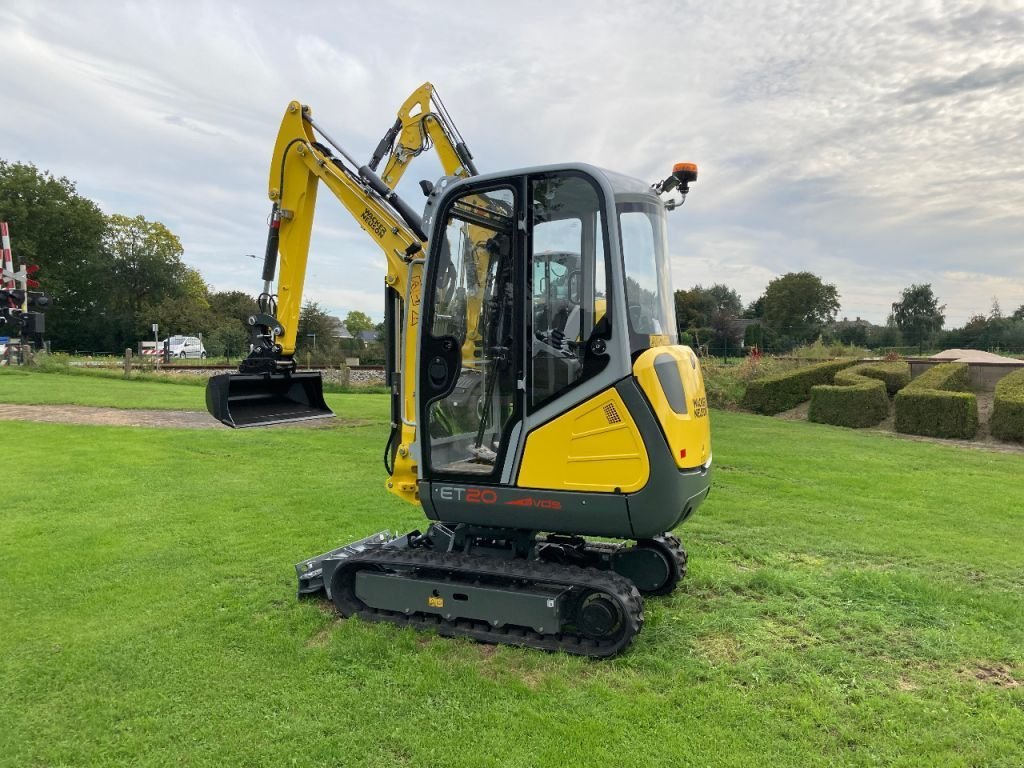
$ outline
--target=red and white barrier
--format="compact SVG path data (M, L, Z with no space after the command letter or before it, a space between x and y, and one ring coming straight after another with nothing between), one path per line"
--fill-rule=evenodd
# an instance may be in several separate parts
M5 272L10 273L14 272L10 238L8 226L7 222L0 222L0 241L2 241L2 267ZM16 286L13 279L8 278L3 281L3 289L14 289Z

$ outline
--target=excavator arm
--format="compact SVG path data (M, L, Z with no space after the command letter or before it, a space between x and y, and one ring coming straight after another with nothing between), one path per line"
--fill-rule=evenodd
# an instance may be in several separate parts
M378 145L368 165L359 166L349 158L352 168L345 166L315 135L310 109L292 102L279 129L270 171L269 196L275 205L264 264L264 303L269 304L278 251L289 253L289 259L282 259L276 311L264 314L276 317L282 329L278 342L285 357L294 353L318 182L323 181L384 252L388 262L387 285L403 293L406 258L414 247L410 236L426 241L418 216L406 207L397 209L405 226L395 227L389 206L405 206L394 191L413 158L433 147L447 176L464 177L478 174L470 151L431 83L426 82L413 91L398 110L398 117ZM375 170L387 154L384 173L377 177ZM280 240L274 239L274 221L280 222ZM371 199L375 196L383 198L389 205ZM292 180L285 190L285 178Z
M416 466L411 449L416 437L413 375L416 339L426 235L420 218L394 191L413 158L433 147L447 176L464 177L478 174L471 153L429 81L415 90L400 107L397 120L378 145L369 163L361 166L315 123L310 108L294 101L288 106L277 135L268 180L268 195L272 203L258 312L249 318L253 339L252 351L236 373L212 378L207 397L209 411L231 426L254 426L334 415L324 402L320 374L297 372L294 358L317 194L321 185L326 186L385 255L387 266L385 278L388 370L392 394L392 431L386 452L389 490L409 501L417 502ZM464 357L469 367L476 366L476 348L480 341L477 305L464 347ZM485 240L490 234L484 229L469 227L470 240ZM386 156L383 178L374 171Z
M433 148L441 163L445 176L463 178L479 175L472 154L432 84L427 81L411 93L399 109L396 121L379 143L368 165L375 171L382 159L387 158L381 178L390 189L396 188L409 166L412 159ZM482 340L479 327L481 305L479 295L475 294L468 297L467 327L463 347L463 365L469 369L478 366L478 350ZM492 234L491 230L476 226L467 226L467 238L481 249ZM483 284L486 278L488 259L478 259L476 265L475 284Z
M297 372L294 357L317 195L321 184L329 190L385 255L387 266L385 281L389 297L397 298L397 312L392 311L388 338L393 384L393 427L389 447L389 489L408 501L417 502L416 464L408 447L415 441L414 389L402 373L415 367L415 344L405 340L415 338L420 315L418 308L426 234L420 217L366 165L360 166L316 124L309 108L295 101L288 105L277 136L268 181L268 192L272 205L263 272L264 289L259 299L259 312L248 318L253 337L253 352L240 364L239 373L212 377L207 390L207 405L213 415L230 426L257 426L333 415L324 402L319 374ZM273 293L275 274L279 281Z
M292 101L285 113L275 146L268 185L268 194L273 204L263 276L266 290L273 279L279 252L280 264L276 318L284 331L277 339L280 357L290 358L294 352L318 188L322 182L359 223L362 229L384 253L387 263L386 284L405 296L410 266L426 238L419 216L366 166L352 167L351 159L335 156L331 148L315 135L311 109Z
M433 146L441 162L445 175L460 177L474 176L478 174L470 151L431 83L426 81L410 95L399 109L396 121L378 145L368 165L375 172L381 160L387 155L387 160L381 178L392 190L397 186L412 160Z

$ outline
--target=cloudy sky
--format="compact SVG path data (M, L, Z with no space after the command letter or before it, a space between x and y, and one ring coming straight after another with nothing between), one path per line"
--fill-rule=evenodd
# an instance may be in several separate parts
M751 302L774 275L808 269L839 286L843 315L881 322L902 287L929 281L947 307L947 326L989 309L995 296L1007 313L1024 302L1024 2L992 2L568 2L465 3L321 2L44 2L0 0L0 116L0 158L30 162L72 179L105 210L161 220L182 237L186 258L216 289L258 290L260 264L244 254L262 253L265 238L267 166L281 114L289 101L298 98L351 154L366 160L405 97L424 80L433 81L484 171L569 160L586 161L654 182L678 160L698 162L701 176L684 208L670 215L674 286L726 282ZM383 258L331 196L321 195L306 295L339 314L358 308L380 319ZM418 207L422 202L414 181L441 174L434 157L419 157L400 189Z

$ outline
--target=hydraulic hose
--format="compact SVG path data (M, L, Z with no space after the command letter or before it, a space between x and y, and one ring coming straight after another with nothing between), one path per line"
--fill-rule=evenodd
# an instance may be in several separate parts
M359 176L393 208L421 241L427 241L427 235L424 229L422 219L407 203L385 184L383 180L366 164L358 168Z

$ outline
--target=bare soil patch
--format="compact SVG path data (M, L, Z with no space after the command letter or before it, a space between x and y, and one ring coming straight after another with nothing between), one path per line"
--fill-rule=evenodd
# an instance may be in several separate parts
M1023 682L1015 677L1011 668L1004 664L996 663L983 663L970 668L960 670L960 675L965 679L971 679L997 687L1006 689L1019 688Z

